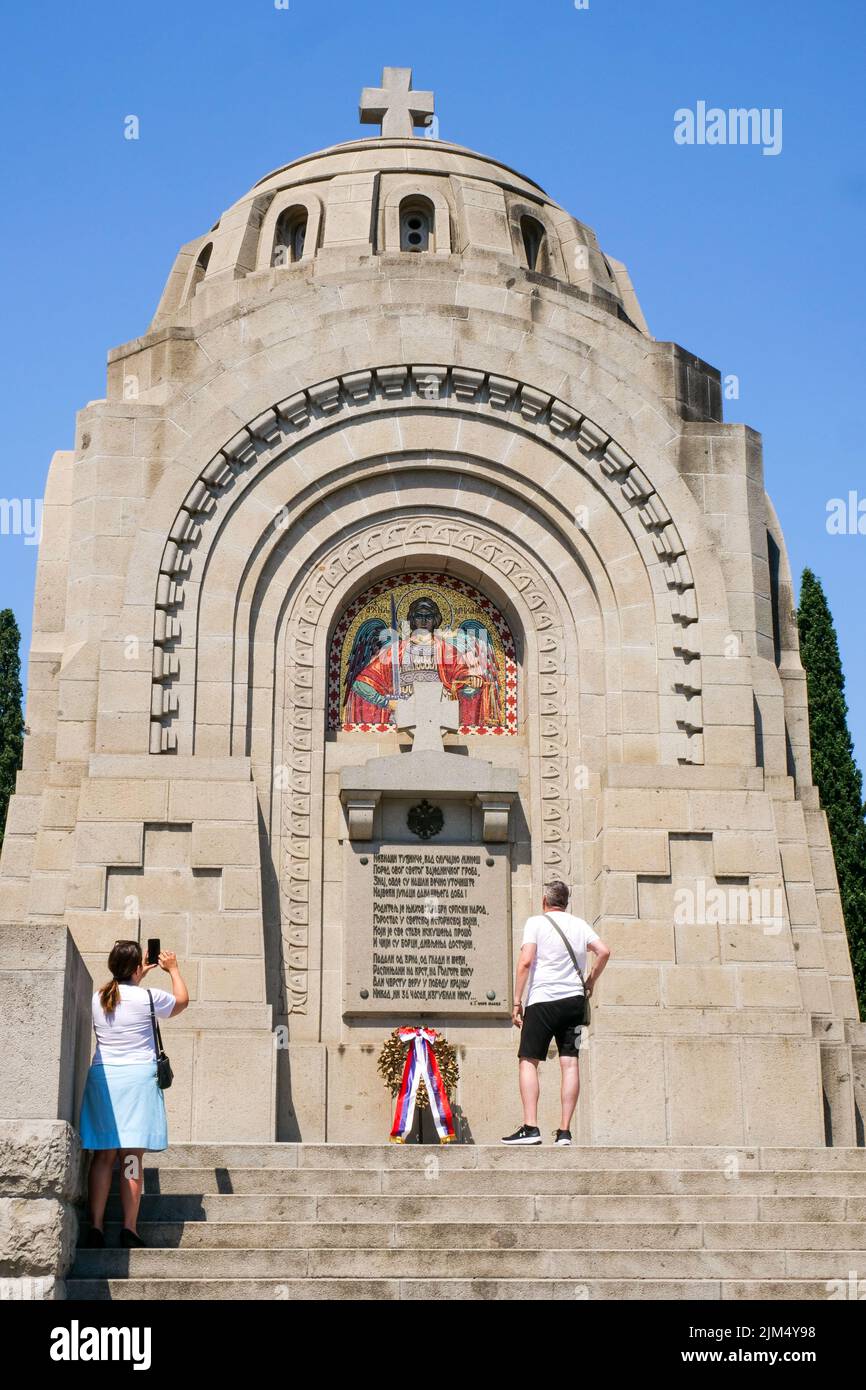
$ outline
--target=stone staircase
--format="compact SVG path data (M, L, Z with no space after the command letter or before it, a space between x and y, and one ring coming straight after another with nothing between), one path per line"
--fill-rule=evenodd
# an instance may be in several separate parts
M769 1299L857 1297L854 1280L866 1280L866 1149L578 1148L481 1146L230 1144L179 1144L148 1158L139 1230L150 1246L139 1250L79 1250L67 1284L67 1297L75 1300L158 1299ZM107 1241L117 1244L120 1212L116 1193L110 1200Z

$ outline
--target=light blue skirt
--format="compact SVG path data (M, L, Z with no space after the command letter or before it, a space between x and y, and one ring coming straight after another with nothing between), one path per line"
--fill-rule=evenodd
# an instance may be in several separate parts
M166 1111L163 1092L158 1085L156 1062L123 1064L91 1064L87 1077L81 1110L80 1129L82 1147L87 1150L116 1149L139 1149L156 1151L168 1148Z

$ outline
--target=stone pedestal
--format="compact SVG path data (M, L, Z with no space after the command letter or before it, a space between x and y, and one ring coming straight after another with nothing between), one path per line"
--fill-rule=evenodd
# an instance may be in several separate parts
M0 1270L5 1298L39 1299L64 1298L64 1277L72 1262L78 1228L76 1206L84 1197L85 1163L75 1128L90 1055L92 981L65 926L0 924L0 1014L3 1020L4 1055L0 1076Z

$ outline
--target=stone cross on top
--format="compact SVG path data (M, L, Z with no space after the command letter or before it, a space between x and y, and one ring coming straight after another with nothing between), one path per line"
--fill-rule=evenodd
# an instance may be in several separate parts
M411 90L412 68L385 67L383 71L382 88L363 88L359 110L359 118L362 124L381 124L381 136L390 138L413 137L414 127L428 123L425 118L432 117L434 110L434 93L429 91L425 92Z
M437 681L415 682L412 697L398 699L395 715L397 729L413 731L412 753L425 752L443 752L442 730L454 732L459 726L459 704L457 700L444 697L441 683Z

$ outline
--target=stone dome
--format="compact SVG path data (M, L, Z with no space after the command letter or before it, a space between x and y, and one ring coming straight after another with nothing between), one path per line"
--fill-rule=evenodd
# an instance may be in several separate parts
M503 284L523 275L573 292L645 333L649 333L624 266L601 251L595 232L552 200L536 182L496 159L455 144L424 137L377 137L349 141L301 157L265 175L223 214L210 230L181 247L152 326L193 325L237 299L237 281L268 279L272 290L294 278L338 271L345 276L391 257L427 257L460 271L468 261L499 275ZM407 218L414 216L413 230L407 230Z

